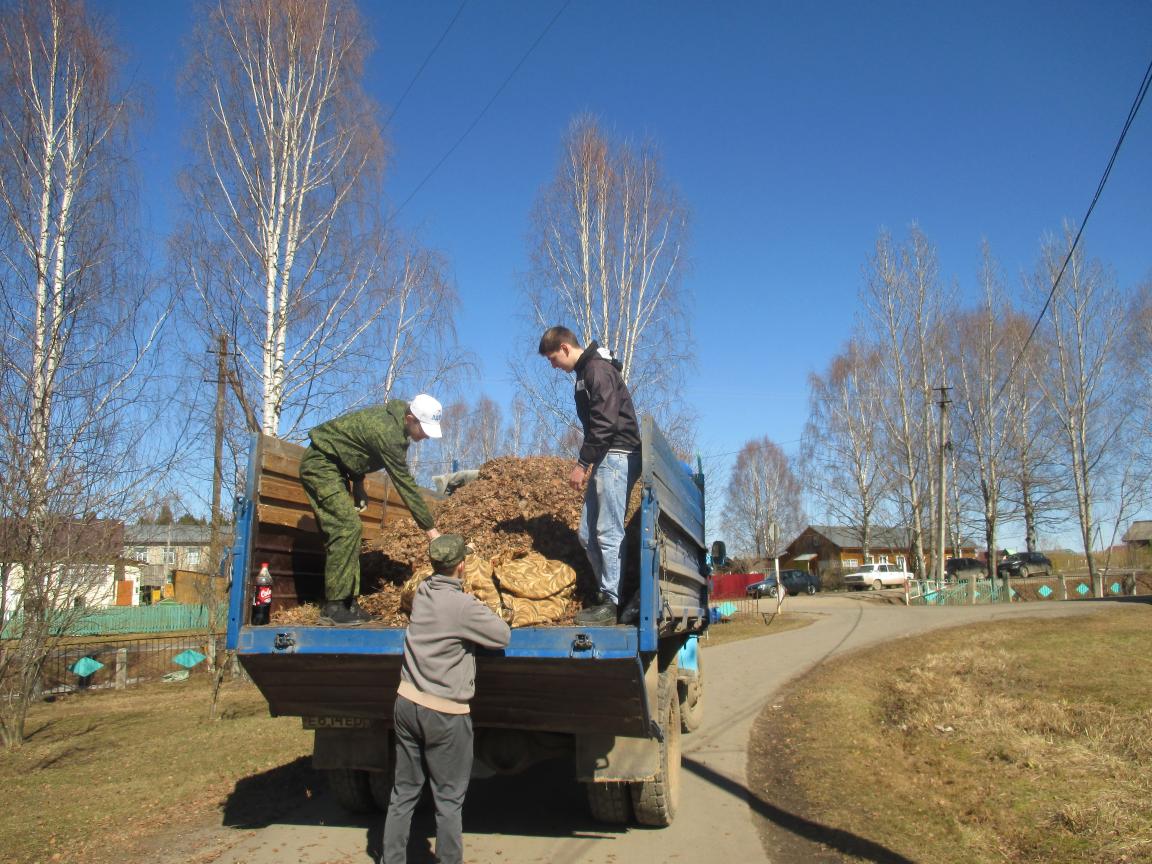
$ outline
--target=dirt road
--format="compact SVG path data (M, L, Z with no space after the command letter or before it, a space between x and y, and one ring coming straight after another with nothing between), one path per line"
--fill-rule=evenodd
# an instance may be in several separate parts
M774 635L709 647L702 653L707 678L705 720L699 731L683 737L683 772L679 816L668 829L606 829L587 817L582 790L571 778L568 764L545 764L524 775L473 781L465 808L465 849L468 862L539 862L545 864L619 864L625 862L766 861L754 822L758 817L788 821L746 792L746 749L753 721L786 682L829 658L879 642L939 628L995 619L1022 617L1054 617L1087 614L1111 604L1106 601L1020 604L1009 606L912 608L875 602L875 598L834 595L788 599L785 614L811 617L811 626ZM218 864L328 864L375 861L380 849L382 816L357 822L339 809L327 794L321 794L272 824L248 828L210 826L154 859L155 864L188 861ZM427 839L435 834L429 813L414 823L414 834L424 853L412 861L432 861ZM775 600L762 600L764 610L775 609Z

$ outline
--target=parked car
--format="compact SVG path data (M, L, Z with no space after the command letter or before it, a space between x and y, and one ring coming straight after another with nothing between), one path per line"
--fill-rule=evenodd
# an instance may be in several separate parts
M1052 562L1047 556L1039 552L1022 552L1010 555L997 565L997 573L1002 576L1007 576L1015 578L1026 578L1033 575L1050 575L1052 571Z
M750 597L759 598L765 596L776 597L778 590L778 582L774 575L750 584L746 588L746 595Z
M804 570L792 569L780 571L779 584L775 575L769 576L746 587L746 595L757 598L765 596L776 597L779 590L781 584L786 596L790 594L794 595L804 593L811 595L821 589L818 577Z
M797 595L803 593L813 595L821 588L818 576L805 570L795 569L781 571L780 576L784 587L789 594Z
M986 568L985 562L978 559L967 557L948 558L945 563L945 577L953 579L958 578L962 575L967 576L970 571L979 571L984 572Z
M853 590L878 590L885 587L895 587L902 586L909 580L913 579L912 574L899 568L895 564L881 563L870 563L864 565L857 570L843 576L843 581L846 587Z

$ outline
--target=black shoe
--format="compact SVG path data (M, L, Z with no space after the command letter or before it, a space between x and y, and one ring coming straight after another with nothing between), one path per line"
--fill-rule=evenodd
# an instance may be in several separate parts
M320 622L324 624L343 626L356 626L374 619L359 606L354 597L342 600L326 602L321 612Z
M575 617L575 624L582 626L612 626L616 624L618 608L616 603L608 602L599 605L588 607L577 613Z
M619 623L623 625L633 625L637 623L639 619L640 595L638 589L620 610L619 615Z

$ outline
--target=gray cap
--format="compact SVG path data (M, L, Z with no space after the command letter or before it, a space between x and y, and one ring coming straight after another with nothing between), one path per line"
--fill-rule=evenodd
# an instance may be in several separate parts
M431 541L429 545L429 556L432 566L439 571L451 570L464 560L469 551L462 536L454 534L444 534Z

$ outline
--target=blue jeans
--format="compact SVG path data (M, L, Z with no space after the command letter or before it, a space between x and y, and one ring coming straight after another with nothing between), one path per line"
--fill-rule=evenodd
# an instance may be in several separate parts
M606 600L619 604L620 578L625 558L625 519L629 494L641 472L641 455L639 451L628 454L608 452L595 467L587 484L578 537L587 555L601 592L607 596Z

